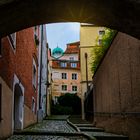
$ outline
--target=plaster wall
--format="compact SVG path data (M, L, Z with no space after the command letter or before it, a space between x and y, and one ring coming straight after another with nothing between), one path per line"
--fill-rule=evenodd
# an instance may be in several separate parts
M7 85L0 76L0 84L2 84L2 106L1 104L2 108L2 114L1 112L2 116L1 115L2 120L0 122L0 139L4 138L5 137L10 136L12 133L12 110L13 102L12 104L13 99L12 101L13 97L13 92ZM8 100L8 104L7 102Z
M24 106L24 128L28 126L37 122L37 115L33 113L29 107L25 105Z
M95 119L97 126L106 128L107 131L124 134L129 136L131 138L129 139L137 140L139 139L138 134L139 136L140 128L140 116L138 115L140 111L140 75L140 41L128 35L119 32L113 42L97 71L95 75L93 80L94 86L94 105Z
M80 70L75 70L69 69L71 70L67 69L63 70L64 69L53 69L52 72L52 77L53 83L52 87L53 91L52 92L52 96L60 96L62 92L63 93L69 93L67 92L71 93L75 93L76 92L72 92L72 85L78 86L77 87L77 92L80 97L81 95L81 87L80 83L81 79ZM77 80L72 80L72 73L76 73L77 75ZM61 74L63 73L67 73L67 79L62 79ZM62 91L61 86L63 85L67 85L67 91Z
M75 61L77 60L78 62L79 58L78 59L79 55L77 54L66 54L64 55L59 59L62 60L70 60L70 57L73 57Z
M105 30L104 29L104 27L99 27L92 25L84 24L83 26L81 23L80 30L80 55L81 71L81 82L86 81L86 64L85 53L87 53L88 73L88 81L92 81L92 78L93 74L91 70L91 63L93 59L93 56L92 56L94 48L98 40L97 39L98 35L99 37L99 31Z

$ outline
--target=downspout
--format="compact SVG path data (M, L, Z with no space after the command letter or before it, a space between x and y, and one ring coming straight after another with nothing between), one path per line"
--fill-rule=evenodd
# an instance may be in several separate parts
M47 101L48 89L48 85L49 87L48 83L49 85L48 76L48 60L49 62L48 57L48 42L46 45L47 60L45 61L47 61L47 65L46 74L47 83L46 84L46 118L48 114L47 113L47 109L48 109L47 105Z
M42 71L42 52L43 38L43 25L41 25L41 43L40 47L41 45L40 54L40 73L39 86L39 109L42 109L41 100L41 85Z
M86 67L86 78L87 90L88 92L88 68L87 59L87 55L88 57L87 53L85 53L85 57Z

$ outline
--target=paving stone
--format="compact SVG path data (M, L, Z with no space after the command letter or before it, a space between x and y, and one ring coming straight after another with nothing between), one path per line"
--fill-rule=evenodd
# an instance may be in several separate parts
M88 139L82 136L51 136L37 135L14 135L7 139L8 140L88 140Z
M58 120L44 120L43 122L36 124L24 130L26 131L30 130L28 131L37 131L42 132L40 131L45 132L43 131L48 132L65 132L67 133L72 132L76 132L76 130L70 126L67 122L68 121L60 120L62 121Z

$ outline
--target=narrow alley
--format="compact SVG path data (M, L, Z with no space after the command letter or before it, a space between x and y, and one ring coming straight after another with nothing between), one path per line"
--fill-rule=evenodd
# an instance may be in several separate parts
M54 115L52 116L47 118L40 123L35 124L28 127L21 131L17 131L14 133L15 134L6 140L10 140L52 140L106 140L104 139L113 140L128 140L128 137L122 135L118 135L104 132L104 129L94 127L93 124L90 123L84 120L82 120L81 121L80 116L70 116L70 117L67 115Z
M74 0L68 1L64 0L58 1L44 0L40 1L24 0L0 0L0 13L1 18L0 23L0 111L0 140L140 140L140 32L139 28L140 22L139 18L140 8L140 0L123 0L119 1L103 0L81 0L83 1Z

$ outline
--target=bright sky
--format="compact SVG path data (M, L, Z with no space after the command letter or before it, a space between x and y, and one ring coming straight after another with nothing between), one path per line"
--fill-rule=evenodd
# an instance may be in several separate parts
M56 46L57 48L57 44L60 47L65 51L66 47L66 44L74 42L79 41L80 31L80 23L54 23L52 24L46 24L47 37L47 41L49 45L49 49L50 47L53 50Z

